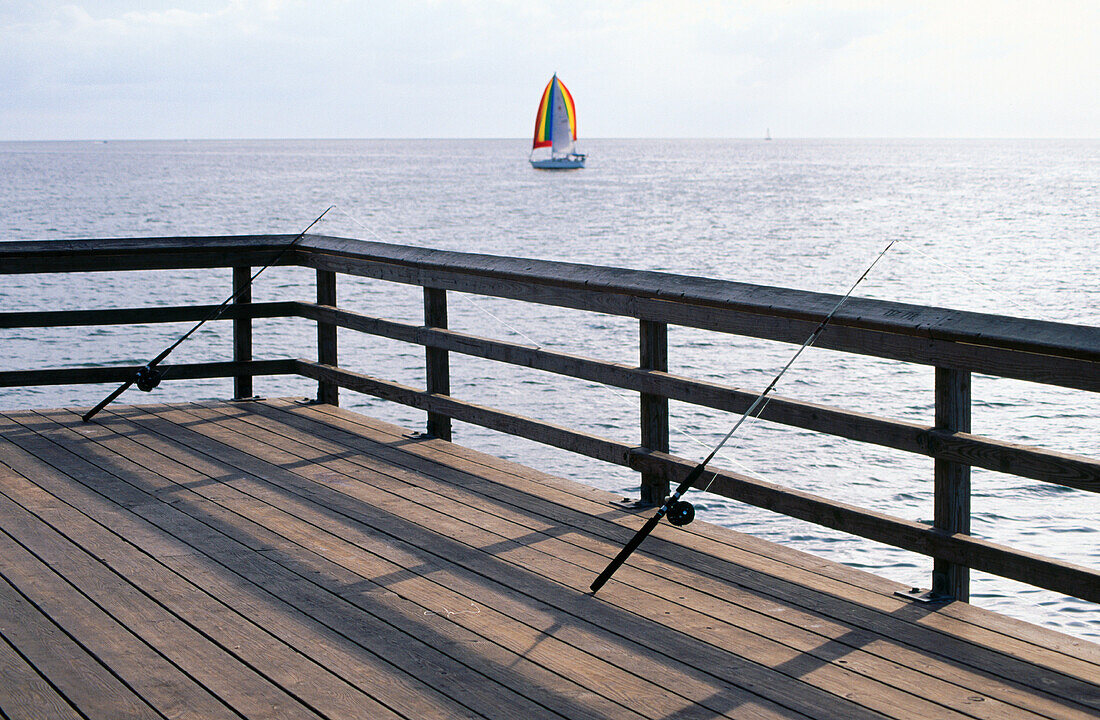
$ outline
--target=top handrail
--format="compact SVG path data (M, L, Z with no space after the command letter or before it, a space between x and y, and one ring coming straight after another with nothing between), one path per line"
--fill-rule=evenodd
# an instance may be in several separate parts
M838 300L837 295L658 272L430 249L310 234L279 262L446 289L451 289L642 318L788 342L800 342ZM1100 392L1100 327L1079 325L852 297L833 319L817 345L824 348L1035 381ZM124 238L0 242L0 273L24 273L240 266L267 262L295 236L290 235Z

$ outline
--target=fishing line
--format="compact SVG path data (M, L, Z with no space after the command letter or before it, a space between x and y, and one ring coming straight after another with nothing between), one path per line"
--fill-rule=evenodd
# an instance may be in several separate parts
M488 310L473 298L464 293L455 293L469 305L492 319L505 329L525 339L537 350L552 346L569 349L569 344L560 342L551 345L541 342ZM380 242L387 242L379 233L339 205L334 205L335 209ZM705 450L710 450L711 446L690 433L678 427L669 427L671 431L696 444ZM749 473L754 471L742 463L735 456L720 452L715 456ZM634 403L636 398L608 385L600 385L603 389L629 404ZM749 419L746 429L751 428L759 418L755 416ZM758 409L757 416L764 410L771 397ZM729 449L735 451L742 447L743 443ZM706 487L709 488L713 482L713 477Z
M897 242L899 249L908 249L947 270L986 290L999 299L1019 309L1031 312L1028 308L997 288L973 276L957 267L944 262L932 255L923 251L914 245L912 241L902 240ZM755 414L755 419L750 420L743 435L751 428L763 413L773 396L769 396ZM719 457L751 473L750 469L727 454L718 454ZM701 492L707 492L717 477L716 472ZM687 436L698 444L703 445L701 441L691 436ZM744 445L742 444L730 449L735 450Z
M737 431L745 421L752 417L758 417L770 400L768 396L780 380L807 347L811 346L835 314L848 299L857 287L867 276L877 263L897 241L892 239L889 244L880 252L821 322L802 344L783 367L725 435L708 457L700 464L705 466ZM716 472L708 484L708 489L718 474Z
M590 587L593 594L597 592L667 514L672 524L679 526L689 524L694 518L695 512L692 504L679 500L704 473L706 467L746 420L762 410L767 400L767 396L806 348L813 344L840 308L881 259L896 243L896 239L890 241L856 280L782 368L703 461L694 467L672 495L666 498L655 514L631 539L593 582ZM716 472L707 484L708 489L717 476Z
M906 243L904 246L929 260L943 268L953 272L967 280L987 290L1000 299L1027 313L1034 312L1034 307L1029 308L1013 299L1013 298L1004 292L993 286L983 282L958 268L943 262L937 258L929 254L924 252L912 244Z
M164 379L165 372L157 371L156 366L204 324L221 316L227 307L249 288L258 276L278 261L322 219L334 206L330 206L277 253L273 259L254 273L248 280L243 283L223 302L208 315L144 366L138 370L135 377L126 381L82 417L83 422L89 422L94 416L135 383L141 391L150 392Z
M475 309L494 320L502 327L526 340L536 349L542 349L550 346L535 339L485 308L473 298L464 293L456 294ZM774 383L756 398L765 397L764 401L755 410L751 408L740 418L739 423L744 422L746 431L756 424L771 399L769 393L774 387ZM736 425L733 431L720 441L705 464L719 458L751 474L753 470L742 463L734 456L720 451L737 429ZM335 209L380 242L388 242L379 233L342 207L336 204ZM829 320L839 307L863 280L874 265L898 241L894 239L879 255L871 265L849 290L830 314L825 322ZM669 429L706 450L711 450L712 446L705 443L697 437L677 426ZM635 402L635 397L627 394L612 386L602 385L604 389L629 404ZM812 335L788 363L788 368L803 350L811 344L814 339ZM717 473L711 477L703 491L707 492L717 477ZM735 451L743 447L743 442L727 450ZM568 344L556 343L556 347L568 347ZM788 369L784 368L775 381Z
M994 295L1019 308L1026 309L1023 305L1015 301L996 288L973 277L958 268L945 263L922 251L907 240L894 240L899 248L908 248L932 261L943 268L953 272L986 289ZM763 413L774 396L769 395L746 426L746 431L741 434L746 435L748 430L752 428ZM753 471L727 454L718 454L719 457L734 464L751 473ZM707 492L717 477L716 472L701 492ZM743 442L730 449L735 450L743 446ZM693 437L694 442L702 445L701 441Z
M474 308L486 315L511 332L525 339L536 349L541 349L545 346L525 333L511 325L476 302L465 293L457 292L455 294ZM377 233L341 207L335 206L337 210L343 214L370 234L380 242L387 242Z

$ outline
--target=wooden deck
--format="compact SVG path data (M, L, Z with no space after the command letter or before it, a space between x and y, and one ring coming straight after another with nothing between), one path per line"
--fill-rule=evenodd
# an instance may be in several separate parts
M681 530L663 524L595 598L586 589L643 520L611 505L604 493L329 406L274 401L110 408L87 425L71 410L0 413L0 714L8 718L571 718L1096 718L1100 713L1100 646L957 603L936 608L893 597L894 583L703 522Z

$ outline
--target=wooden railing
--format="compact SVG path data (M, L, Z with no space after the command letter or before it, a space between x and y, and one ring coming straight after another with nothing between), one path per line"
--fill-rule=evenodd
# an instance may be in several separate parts
M172 365L167 379L234 377L236 397L250 396L255 375L299 374L318 381L318 401L337 404L341 387L425 410L428 433L449 440L452 418L551 445L640 471L642 500L658 502L695 463L669 454L669 399L736 413L744 412L758 392L669 374L667 329L669 324L801 344L840 298L832 295L643 271L430 250L308 234L278 261L316 270L317 302L255 303L243 292L221 317L234 322L234 361ZM1100 571L1012 549L970 536L970 467L979 467L1092 492L1100 491L1100 460L970 434L970 375L976 372L1093 392L1100 391L1100 328L852 298L833 317L815 346L935 367L935 423L922 425L774 395L760 416L766 420L934 458L934 522L930 526L800 492L717 467L710 492L934 558L933 593L967 600L970 567L1100 603ZM642 426L635 446L450 397L449 358L452 351L638 392ZM231 267L237 289L254 268L272 262L294 235L0 243L0 274ZM632 367L448 330L446 291L452 290L629 317L639 320L639 365ZM337 327L425 346L426 387L413 388L338 367ZM425 324L413 325L360 314L337 307L337 273L423 286ZM210 314L210 305L208 306L0 313L1 328L196 321ZM252 319L299 316L317 323L317 359L252 360ZM138 366L0 371L0 386L116 382L132 378Z

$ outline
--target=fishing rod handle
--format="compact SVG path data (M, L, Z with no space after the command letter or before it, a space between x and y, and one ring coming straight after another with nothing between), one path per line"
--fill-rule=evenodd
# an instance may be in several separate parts
M695 466L673 494L665 500L654 516L641 528L593 582L590 587L594 595L617 570L657 525L679 498L689 490L704 471L707 462L713 457L713 453L707 459Z
M135 382L136 379L127 380L114 391L88 412L82 416L82 422L88 422L105 407L119 396Z
M592 583L590 588L594 595L626 560L656 526L667 511L665 505L658 511L633 537L620 551L604 570Z

